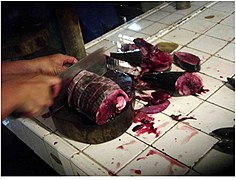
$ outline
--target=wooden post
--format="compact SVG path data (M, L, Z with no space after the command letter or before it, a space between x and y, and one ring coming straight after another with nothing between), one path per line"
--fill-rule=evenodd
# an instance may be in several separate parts
M78 59L80 59L86 56L86 55L83 38L82 34L78 17L76 15L74 8L70 7L64 7L57 10L57 17L63 41L65 48L67 54L75 57Z

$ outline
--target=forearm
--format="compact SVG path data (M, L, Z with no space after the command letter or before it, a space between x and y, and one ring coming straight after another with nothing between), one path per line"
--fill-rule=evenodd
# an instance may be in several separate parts
M40 73L40 68L38 62L34 60L21 60L17 61L5 62L0 65L2 66L1 73L2 81L8 80L13 78L13 77L25 74L38 73Z

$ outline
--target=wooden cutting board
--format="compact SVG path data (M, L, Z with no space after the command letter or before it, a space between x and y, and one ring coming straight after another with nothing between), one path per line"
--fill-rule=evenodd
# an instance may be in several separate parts
M126 74L121 72L115 71L106 71L108 72L104 75L117 83L127 94L132 100L128 103L126 107L119 115L114 118L110 119L108 123L102 125L98 125L91 121L84 115L71 108L66 105L61 109L52 115L52 117L56 127L60 133L68 138L84 143L95 144L106 142L118 137L124 133L128 129L132 123L134 118L134 112L133 108L134 104L133 100L134 92L132 84L132 78Z

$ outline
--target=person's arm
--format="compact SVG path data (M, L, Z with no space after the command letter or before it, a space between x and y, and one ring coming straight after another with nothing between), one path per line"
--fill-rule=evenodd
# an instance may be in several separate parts
M27 114L27 116L35 116L39 114L45 107L51 106L53 102L53 98L58 94L60 88L60 84L61 80L57 77L38 75L40 76L35 76L29 75L31 76L27 76L27 79L22 78L6 81L2 83L2 87L1 108L1 118L2 120L13 112L15 112Z
M1 64L2 68L1 74L2 78L2 82L7 80L12 79L20 75L34 73L42 74L47 75L57 75L61 72L68 68L64 65L69 64L73 64L77 62L77 59L71 56L69 56L61 54L54 54L56 55L51 55L37 58L30 60L22 60L16 61L4 62Z

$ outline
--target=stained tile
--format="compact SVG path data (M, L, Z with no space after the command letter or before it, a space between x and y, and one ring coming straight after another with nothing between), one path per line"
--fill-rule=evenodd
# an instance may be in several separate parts
M158 175L184 175L188 170L188 168L179 162L153 148L149 147L149 148L139 155L138 157L119 172L118 171L117 175L131 176L135 176L139 175L143 176Z
M187 44L199 36L199 34L197 33L182 29L178 28L179 29L176 29L172 31L166 35L162 37L162 39L171 41L182 45L186 45Z
M127 131L129 133L139 139L149 144L150 145L157 139L160 137L172 127L178 122L174 121L168 116L161 113L159 113L157 114L149 115L149 116L154 118L154 121L153 128L157 128L157 133L150 133L146 132L142 133L136 133L139 131L133 131L133 127L134 128L141 124L139 123L133 123Z
M227 12L223 12L211 9L208 9L204 11L197 16L198 19L200 19L212 22L218 23L225 19L226 17L230 15L231 14Z
M206 35L221 39L226 41L230 41L233 40L234 36L235 38L235 31L234 27L228 26L227 25L217 24L216 26L211 29L207 32L206 31Z
M187 45L188 47L202 51L212 55L222 48L227 44L227 42L222 40L211 37L209 36L203 35L199 37L189 44Z
M188 21L181 26L181 28L187 29L187 30L196 32L202 34L203 34L217 24L213 22L212 22L199 19L197 17L195 18L194 18Z
M167 27L168 26L163 24L156 22L158 23L155 23L142 30L141 32L148 35L153 35L160 31L161 30Z
M153 144L154 147L162 151L181 162L189 166L191 166L195 163L208 152L217 141L216 139L189 126L184 124L185 123L178 123L178 124L159 139ZM201 142L201 146L199 146L199 142Z
M210 102L212 102L216 104L231 110L234 111L235 111L235 92L231 89L226 86L221 87L215 94L214 94L207 100Z
M235 62L235 45L234 43L230 43L227 45L222 49L218 52L216 54L217 57L223 58L229 60L233 62Z
M189 113L199 105L199 104L203 101L193 96L182 96L178 97L172 97L168 100L170 100L170 105L162 112L169 115L170 117L173 113L173 115L180 115L178 114L187 115Z
M185 47L182 48L178 51L190 53L195 55L199 57L201 61L200 62L201 64L207 60L211 55L197 50L191 48Z
M146 17L145 18L145 19L150 20L156 22L165 17L171 14L168 12L162 11L158 11L156 12L155 12L150 15Z
M227 77L232 77L234 75L235 71L234 67L234 63L217 57L213 56L203 64L201 68L201 72L205 73L206 74L216 78L220 80L227 81Z
M232 155L221 152L214 149L212 149L209 153L194 166L194 169L201 173L203 175L226 175L226 172L228 172L230 168L232 169L235 163L235 157Z
M234 113L220 107L207 102L205 102L202 104L189 115L192 116L196 118L196 120L191 120L191 119L184 121L188 124L206 133L209 133L216 129L226 127L232 127L234 124Z
M145 144L133 137L125 133L124 134L117 138L111 141L100 144L90 146L84 150L84 153L91 157L91 158L96 159L97 162L102 165L113 173L117 171L131 160L138 154L148 146Z
M161 23L165 24L170 25L177 22L177 21L181 20L184 16L184 15L174 13L172 14L168 16L167 16L159 21Z
M78 172L80 175L87 175L85 174L92 176L105 175L109 175L109 172L100 165L95 162L90 158L82 153L78 153L80 154L75 154L71 159L71 163L74 171L77 175Z

